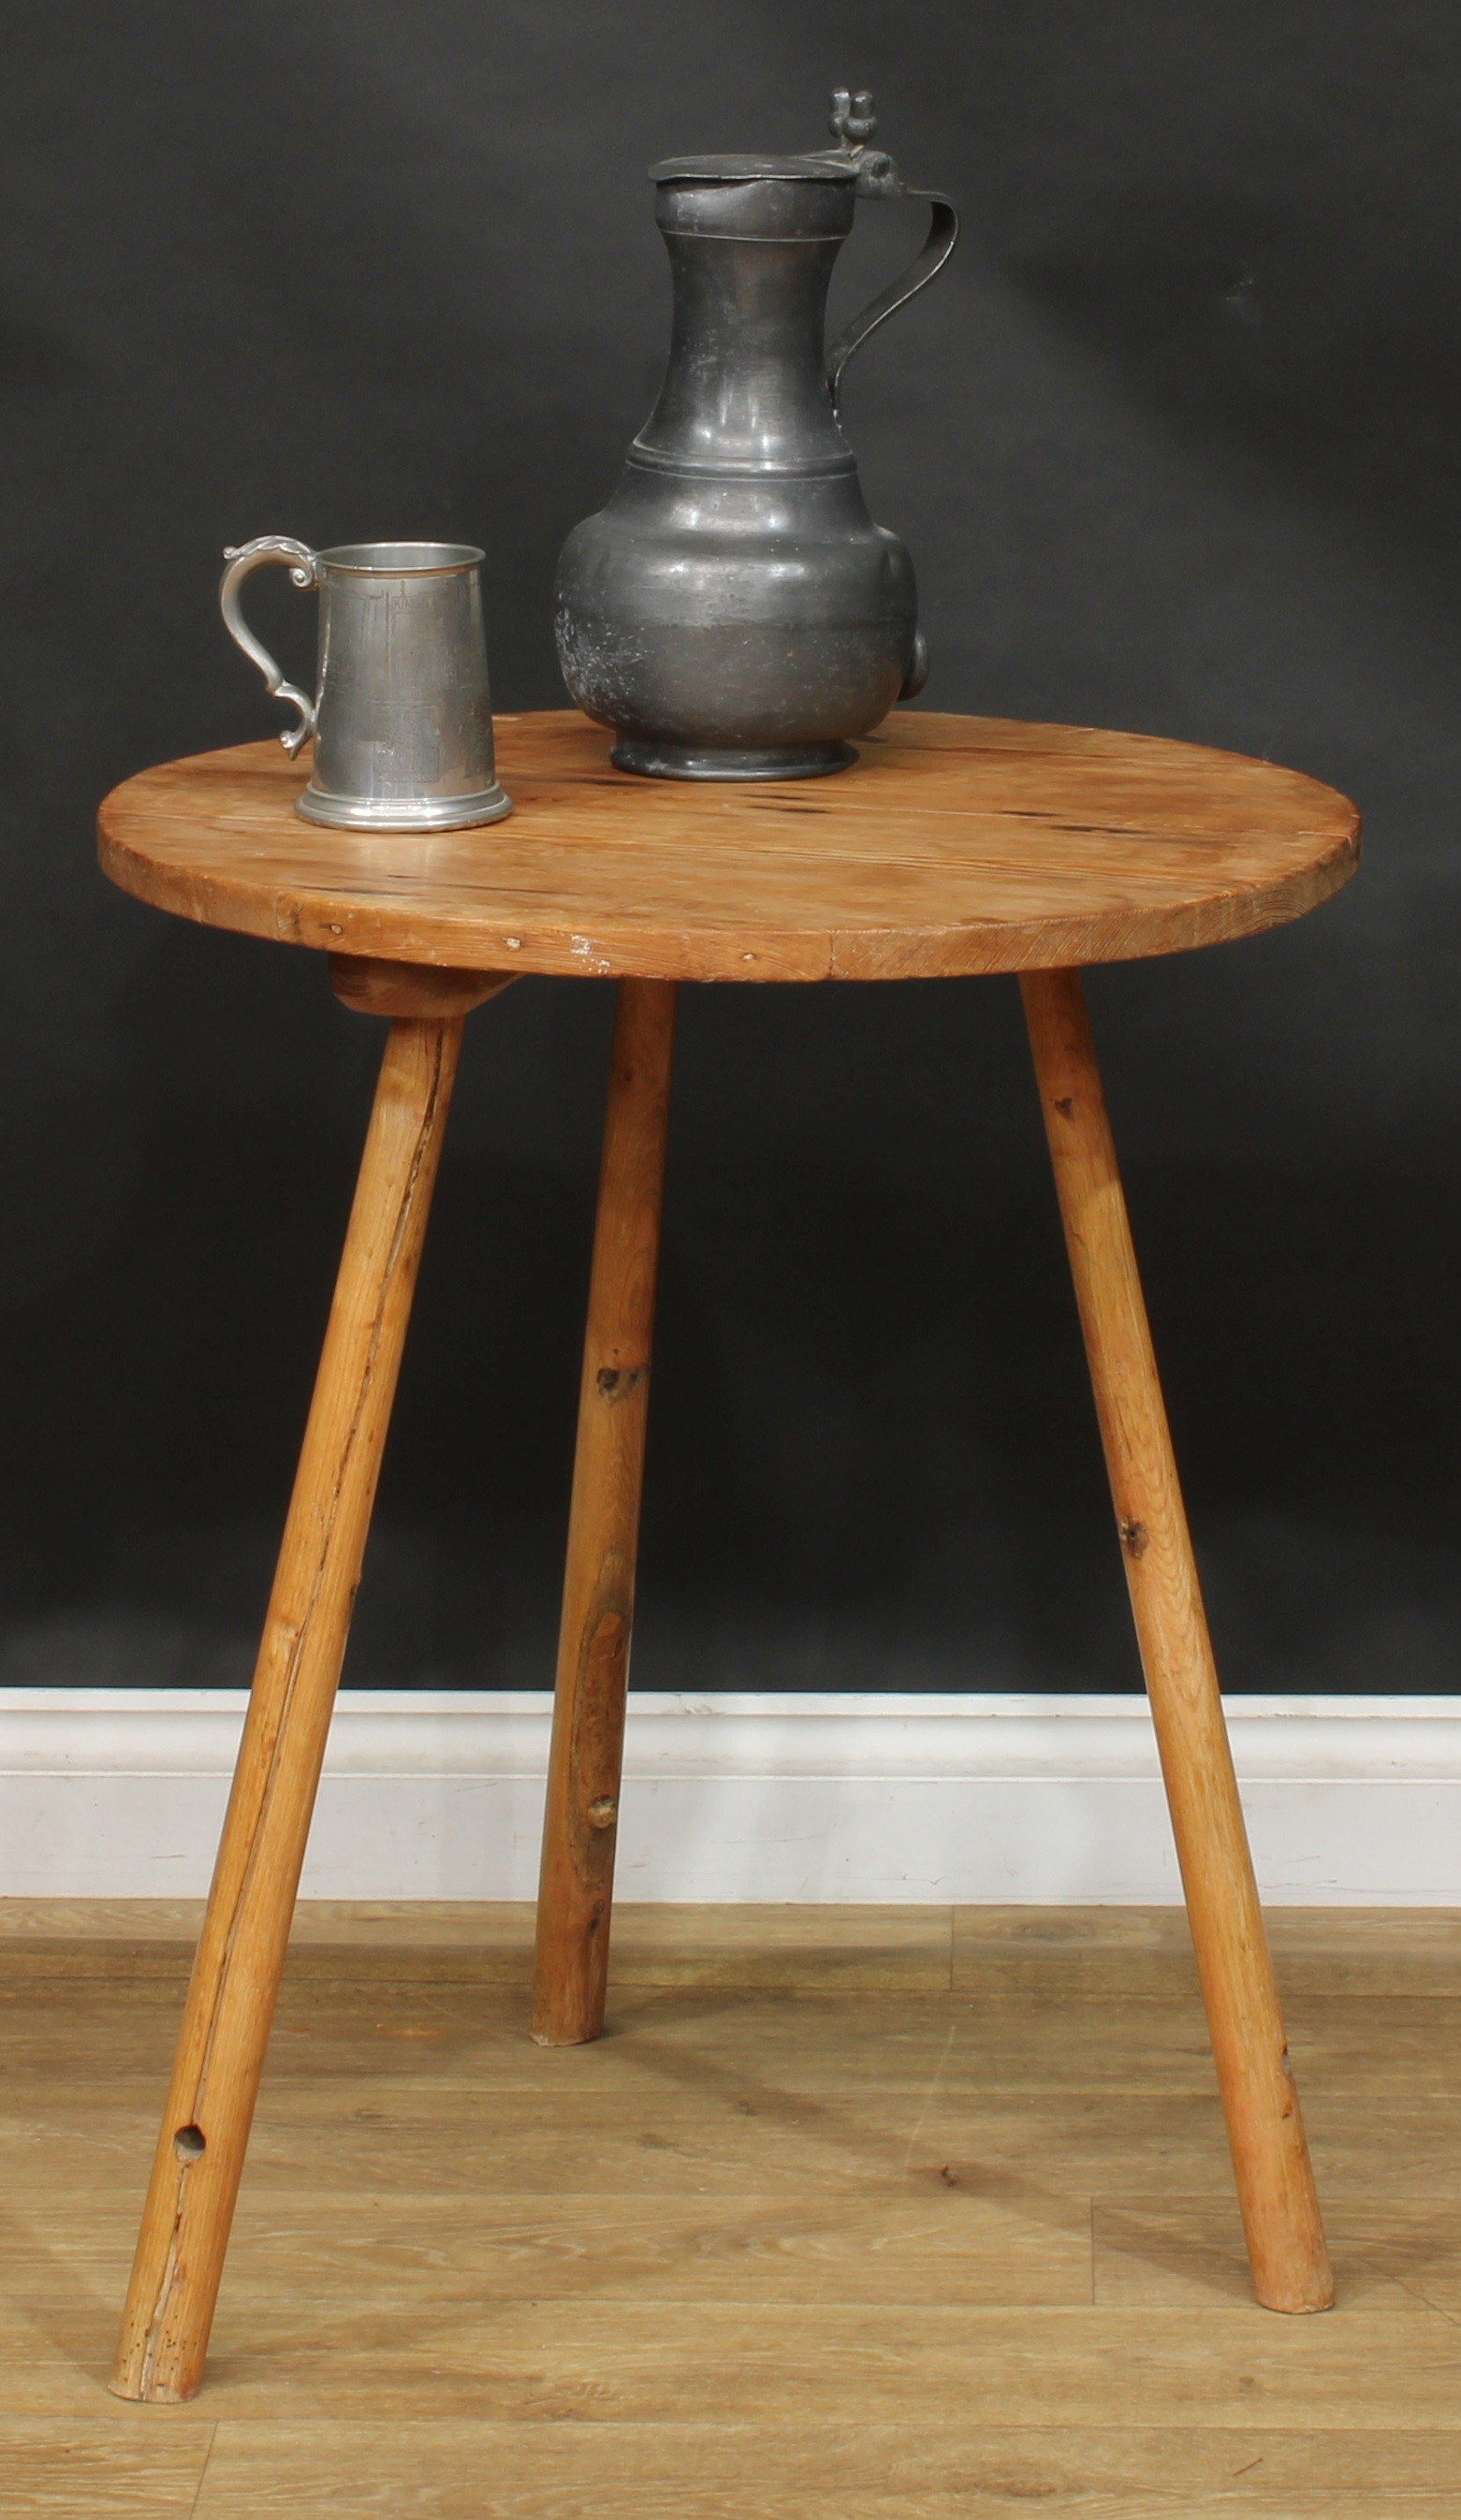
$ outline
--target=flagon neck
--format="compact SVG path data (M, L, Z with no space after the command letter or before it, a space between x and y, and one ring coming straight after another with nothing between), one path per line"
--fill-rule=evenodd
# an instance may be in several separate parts
M734 238L682 232L665 234L675 289L670 352L661 395L632 451L655 464L711 472L814 472L852 471L854 461L836 420L824 375L826 298L841 239Z

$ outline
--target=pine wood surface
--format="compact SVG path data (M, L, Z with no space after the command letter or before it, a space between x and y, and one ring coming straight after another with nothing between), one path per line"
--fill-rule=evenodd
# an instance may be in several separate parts
M292 812L310 766L267 741L157 767L124 783L101 808L101 864L125 891L192 920L355 957L411 961L471 970L744 980L920 977L1035 968L1163 954L1251 934L1306 912L1347 882L1356 864L1357 814L1337 792L1283 767L1163 739L905 710L861 742L858 764L831 779L762 785L699 785L639 779L610 766L610 736L571 710L499 718L498 767L516 806L508 820L477 831L410 836L323 831Z
M1079 974L1067 970L1027 974L1021 986L1133 1614L1146 1680L1257 2296L1271 2309L1312 2313L1332 2305L1333 2281L1227 1732L1213 1656Z
M119 2396L166 2399L191 2394L202 2368L346 1641L458 1058L463 1017L430 1020L400 1015L390 1025L286 1527L273 1583L209 1899L163 2112L117 2351L114 2384Z
M599 2036L603 2022L648 1410L676 995L672 982L626 980L618 985L583 1356L539 1881L533 2036L547 2045L571 2044Z
M1277 1910L1270 1924L1327 2211L1340 2303L1324 2319L1276 2318L1252 2303L1208 2043L1178 1910L619 1910L605 2040L557 2050L527 2041L530 1909L307 1905L298 1914L204 2390L183 2407L123 2406L105 2387L160 2083L167 2073L196 1903L0 1902L0 2509L12 2520L997 2520L1039 2509L1053 2520L1456 2520L1461 2504L1461 1914ZM448 1972L477 1950L498 1977Z

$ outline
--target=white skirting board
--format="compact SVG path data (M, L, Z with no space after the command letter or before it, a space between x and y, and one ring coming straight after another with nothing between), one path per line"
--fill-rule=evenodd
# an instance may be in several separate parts
M643 1694L631 1695L617 1865L619 1895L643 1901L1165 1904L1180 1897L1149 1718L1140 1696ZM196 1896L205 1891L247 1697L243 1691L0 1688L0 1896ZM520 1901L534 1896L551 1700L546 1693L342 1692L301 1888L305 1897ZM1228 1717L1261 1888L1270 1901L1292 1904L1461 1905L1461 1697L1231 1700Z

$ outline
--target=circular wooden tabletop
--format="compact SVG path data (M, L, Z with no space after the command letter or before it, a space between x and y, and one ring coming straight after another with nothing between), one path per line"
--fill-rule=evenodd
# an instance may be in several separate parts
M437 834L345 832L313 826L292 811L308 771L271 741L192 757L142 773L114 790L101 809L101 865L134 896L198 922L335 953L477 970L709 980L890 979L1050 968L1154 956L1245 936L1300 916L1344 885L1356 865L1358 814L1343 795L1298 773L1248 758L1149 737L913 711L897 712L859 743L858 764L836 776L793 783L690 785L620 774L609 762L610 736L572 710L499 717L497 769L516 810L496 825Z

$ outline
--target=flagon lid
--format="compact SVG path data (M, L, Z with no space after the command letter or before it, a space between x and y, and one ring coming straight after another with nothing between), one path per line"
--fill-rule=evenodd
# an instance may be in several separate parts
M859 169L855 158L834 152L787 156L721 155L678 157L660 161L648 170L654 183L739 184L756 180L855 183Z
M867 171L868 146L878 128L870 91L839 88L831 93L828 126L836 145L832 150L789 155L738 154L669 158L649 168L650 178L658 184L740 185L754 181L854 184Z
M851 226L855 197L897 183L891 159L867 146L877 127L868 91L834 90L829 126L837 147L827 151L783 155L737 154L676 157L659 162L648 171L659 190L656 219L663 232L747 240L814 241L844 237Z

